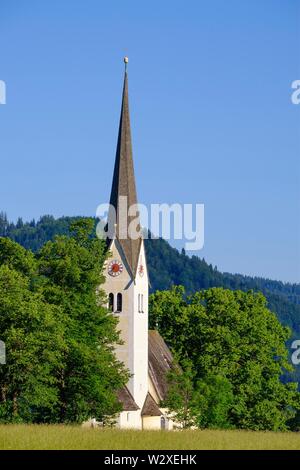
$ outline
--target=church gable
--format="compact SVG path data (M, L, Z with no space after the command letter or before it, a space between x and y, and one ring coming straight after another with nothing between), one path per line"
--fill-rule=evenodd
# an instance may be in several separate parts
M134 411L139 410L139 406L135 403L134 399L126 386L125 385L122 389L117 392L117 397L119 401L122 405L122 411Z
M116 275L118 276L112 276L114 277L118 277L123 273L130 277L133 282L134 278L134 275L128 262L126 257L122 246L117 238L116 238L112 240L108 246L108 249L110 253L109 257L106 263L107 268L109 264L112 260L120 261L121 265L122 273Z
M146 399L142 409L141 415L142 417L151 416L160 416L163 414L162 413L159 408L154 399L149 392L146 397Z

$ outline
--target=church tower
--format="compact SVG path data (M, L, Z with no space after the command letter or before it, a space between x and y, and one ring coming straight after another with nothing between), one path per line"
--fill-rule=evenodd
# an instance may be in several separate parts
M116 347L117 359L124 363L132 375L127 386L137 406L141 410L144 404L148 391L148 276L143 237L139 235L140 227L138 212L136 214L137 199L132 150L128 94L127 59L125 57L125 71L121 111L117 146L110 201L110 208L108 218L108 227L112 227L108 240L108 247L110 254L105 266L105 281L104 288L108 297L109 307L119 320L118 327L123 344ZM131 227L137 229L132 233Z

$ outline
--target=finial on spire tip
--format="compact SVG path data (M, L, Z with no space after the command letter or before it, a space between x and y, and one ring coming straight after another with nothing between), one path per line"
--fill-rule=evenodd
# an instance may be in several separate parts
M129 59L128 58L126 55L124 58L124 63L127 64L128 64Z

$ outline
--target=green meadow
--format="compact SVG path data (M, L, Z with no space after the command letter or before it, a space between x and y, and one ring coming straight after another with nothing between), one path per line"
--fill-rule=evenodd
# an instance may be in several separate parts
M82 449L87 450L115 450L119 449L128 450L144 449L149 450L205 450L240 449L261 450L300 449L300 433L285 433L241 431L196 430L175 431L171 432L163 431L131 431L112 429L88 429L77 426L51 425L0 425L0 450L7 450L11 449L38 450L45 449L62 450Z

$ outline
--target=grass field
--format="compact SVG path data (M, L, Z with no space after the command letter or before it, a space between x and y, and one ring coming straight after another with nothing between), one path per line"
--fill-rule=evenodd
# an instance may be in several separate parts
M63 450L72 449L99 449L114 450L118 449L131 450L143 449L150 450L157 450L228 449L300 449L300 433L283 433L236 431L222 431L206 430L165 432L167 431L123 431L115 429L87 429L73 426L0 425L0 450L17 449L59 449Z

